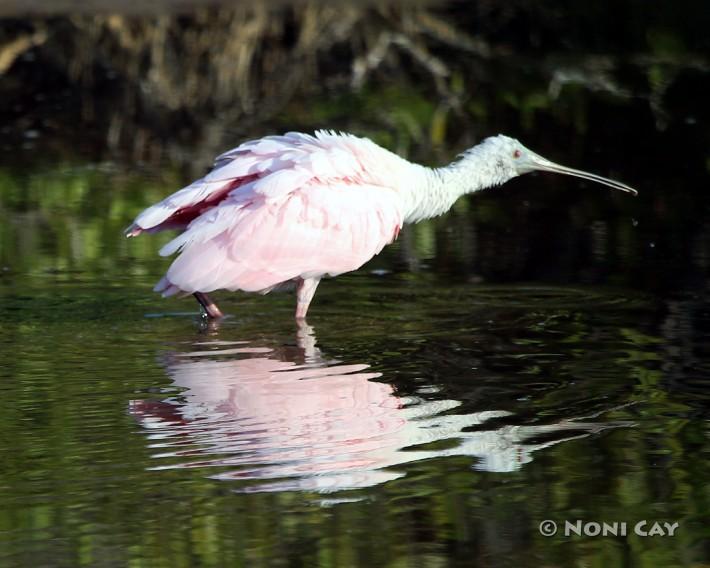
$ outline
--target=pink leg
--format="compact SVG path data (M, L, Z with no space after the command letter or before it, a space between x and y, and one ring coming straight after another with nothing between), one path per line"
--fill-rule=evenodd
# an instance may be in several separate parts
M305 319L308 309L319 283L320 279L318 278L309 278L307 279L299 279L296 292L297 296L296 319Z
M204 310L209 318L214 319L222 318L224 315L214 302L213 302L206 293L196 292L193 294Z

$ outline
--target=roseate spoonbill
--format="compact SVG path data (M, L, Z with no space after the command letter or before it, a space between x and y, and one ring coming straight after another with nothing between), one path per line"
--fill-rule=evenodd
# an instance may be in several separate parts
M219 289L266 293L290 283L296 283L297 296L296 319L304 319L321 278L356 270L396 239L403 224L439 216L449 210L459 197L487 187L499 185L519 175L537 170L566 174L593 181L636 195L636 191L627 185L597 175L556 164L532 152L515 139L501 135L491 137L463 153L458 160L443 168L430 168L414 164L362 137L322 130L312 135L295 132L249 141L217 157L210 173L140 213L126 232L127 237L177 227L185 230L159 251L164 257L180 250L180 254L154 289L165 297L181 293L194 295L210 319L223 314L206 293Z

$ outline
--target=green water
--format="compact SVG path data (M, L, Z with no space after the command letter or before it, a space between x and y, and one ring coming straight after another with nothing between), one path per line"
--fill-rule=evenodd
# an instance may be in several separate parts
M559 93L543 80L553 55L521 75L521 61L503 50L500 58L475 66L468 51L447 54L453 70L445 87L464 102L457 112L418 75L374 79L360 89L323 79L328 91L305 90L247 125L212 108L175 116L175 109L145 108L124 94L137 86L73 85L55 70L42 80L32 73L38 61L54 61L41 50L15 64L0 87L13 105L0 111L4 124L0 170L0 566L586 566L701 567L710 562L710 433L708 426L710 395L710 236L708 124L703 91L708 75L687 46L658 22L648 34L647 60L622 44L610 74L623 86L619 92L561 74ZM162 299L150 290L170 263L156 252L172 235L121 236L137 212L200 175L212 155L250 136L323 126L344 127L428 164L450 160L480 135L506 131L549 158L618 178L640 189L638 199L554 176L530 175L460 201L447 216L405 229L397 242L357 272L322 282L305 325L293 321L293 295L215 294L227 318L211 325L200 318L194 299ZM565 521L627 524L627 535L563 535ZM673 536L644 536L633 529L639 521L679 523ZM565 68L588 69L591 60L578 50L565 54ZM560 532L548 538L538 530L543 520L557 521ZM563 41L576 46L587 36L582 28ZM102 119L114 112L126 122L116 128Z
M166 306L147 294L147 284L102 283L80 273L64 284L45 277L21 290L3 289L2 374L3 467L2 502L3 555L7 564L105 564L169 565L252 565L295 562L310 565L432 564L505 554L507 562L526 562L526 558L603 558L615 563L629 555L648 558L649 564L674 565L703 544L707 519L707 425L701 418L707 398L702 378L683 371L688 344L679 315L666 314L653 298L617 291L568 287L448 285L443 279L427 276L358 274L325 284L310 329L295 329L287 299L224 300L224 308L234 315L215 327L204 326L192 313L192 302ZM678 521L681 527L674 538L547 538L538 535L539 521L569 519L637 522L641 519Z

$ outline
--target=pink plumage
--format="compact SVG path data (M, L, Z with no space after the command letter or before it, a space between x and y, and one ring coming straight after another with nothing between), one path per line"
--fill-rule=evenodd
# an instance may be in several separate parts
M286 282L295 281L299 287L299 317L304 317L318 281L325 275L333 276L359 268L396 238L403 221L403 206L391 179L384 179L373 172L382 171L383 159L391 161L390 166L400 170L406 162L366 139L318 131L315 136L294 133L248 142L218 157L211 173L141 213L127 232L130 236L166 228L184 227L185 231L161 249L161 256L181 252L155 289L167 296L179 293L206 293L220 289L265 293Z
M179 293L193 293L210 317L221 317L221 312L206 294L219 289L266 293L284 283L297 283L297 318L304 318L321 278L356 270L396 239L403 224L437 216L447 211L461 195L502 183L518 175L535 170L551 171L585 178L636 194L626 185L550 162L524 147L516 140L500 135L486 139L449 166L433 169L414 164L364 138L318 130L314 136L293 132L247 142L217 157L213 169L205 176L142 212L127 231L127 236L177 227L185 231L160 250L161 255L179 254L155 290L167 296Z

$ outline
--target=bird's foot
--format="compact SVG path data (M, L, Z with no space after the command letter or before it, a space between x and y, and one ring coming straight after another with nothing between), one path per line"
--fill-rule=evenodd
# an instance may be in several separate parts
M192 295L194 295L201 307L202 312L204 316L210 319L219 319L225 316L223 313L218 307L209 297L206 293L196 292Z

